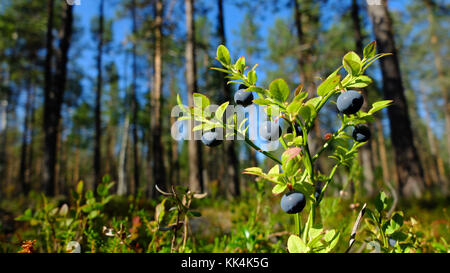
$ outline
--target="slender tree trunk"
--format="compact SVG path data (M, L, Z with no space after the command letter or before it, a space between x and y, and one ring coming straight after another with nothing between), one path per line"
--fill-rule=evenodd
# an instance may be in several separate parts
M179 185L180 181L179 159L178 150L178 143L175 139L171 138L171 148L169 153L170 155L170 165L169 180L170 185ZM171 84L170 87L170 94L171 98L175 98L177 90L173 84ZM176 117L171 116L170 121L170 126L171 128L176 121ZM170 77L172 81L176 78L175 77L173 72L171 72ZM173 107L177 104L175 104L171 106Z
M61 165L63 161L62 162L61 156L59 156L56 161L55 164L55 185L54 194L58 196L61 192L60 191L61 187L60 174ZM57 154L62 156L61 149L61 141L62 123L61 118L59 118L57 130L56 146Z
M102 63L103 47L104 39L103 41L104 23L104 0L101 0L99 7L99 19L98 23L99 25L97 53L97 81L95 111L95 132L94 155L94 187L96 188L101 181L102 172L101 159L101 140L102 136L101 119L101 104L103 79L102 78Z
M153 153L154 166L153 168L154 182L159 188L166 189L166 178L164 162L164 148L161 140L162 132L162 72L163 68L162 57L163 51L162 47L163 39L162 33L163 17L163 0L158 0L155 4L155 8L156 14L154 23L155 27L154 33L155 37L154 66L153 91L153 111L154 109L153 116L154 118L152 131L153 137ZM156 191L152 190L153 195L155 196Z
M126 115L124 122L122 133L122 138L119 156L119 163L118 180L117 195L121 196L126 195L128 191L127 187L126 178L126 159L128 142L129 126L129 119Z
M130 191L136 196L138 189L139 191L140 170L138 150L137 118L138 109L137 96L136 94L137 90L137 63L136 40L133 41L132 54L133 61L132 68L132 92L131 96L132 126L133 148L133 163L134 165L133 170L134 178L133 182L130 186ZM137 31L136 5L136 0L133 0L132 5L132 14L133 34L136 39Z
M391 170L389 169L387 155L384 136L383 127L381 122L379 119L376 120L377 130L378 146L379 148L381 165L384 184L389 183L391 183L391 178L390 176Z
M229 178L227 182L229 191L228 191L231 195L238 196L240 195L240 187L239 164L238 155L236 151L236 146L234 141L229 141L225 143L226 154L227 160L225 165L227 172L226 174ZM222 44L226 46L226 40L224 20L223 0L218 0L218 30L220 38ZM222 79L225 98L226 101L231 101L232 97L230 87L227 83L227 80L223 77Z
M79 181L79 172L80 154L79 141L77 140L75 144L74 161L73 179L72 184L74 187Z
M34 173L33 169L34 157L34 143L35 111L35 98L36 96L35 91L35 87L36 86L32 85L31 90L31 108L29 129L29 143L28 147L29 147L28 155L27 170L26 175L25 177L29 184L28 189L32 189L32 184L31 177L32 177Z
M194 0L185 0L186 24L187 33L186 48L186 76L188 99L189 106L193 106L193 93L197 92L196 69L195 33L194 14ZM190 130L191 138L188 142L189 174L189 187L192 192L201 192L204 190L203 186L203 172L202 151L202 147L199 141L194 139L194 133ZM195 122L191 119L191 125ZM188 128L192 129L193 125Z
M363 145L360 150L360 158L363 166L363 170L364 178L363 185L366 190L368 195L371 196L374 194L374 172L373 155L371 145ZM356 0L352 0L351 14L353 25L356 50L359 55L363 55L363 37L361 29L361 22L359 14L359 6ZM368 92L366 88L362 88L361 90L364 97L364 102L362 110L366 112L370 109L368 98ZM373 126L369 125L370 130L373 131Z
M27 95L25 109L25 116L23 126L22 142L21 149L20 165L19 172L19 180L21 188L21 192L26 196L29 191L29 183L27 175L29 169L28 162L28 145L29 135L30 121L32 101L31 78L27 78L28 83L26 85L26 91Z
M382 0L382 5L370 5L368 2L368 11L372 20L374 32L380 52L389 52L395 54L381 59L381 66L383 78L383 87L385 98L394 101L393 105L388 108L388 114L390 122L391 136L393 146L395 153L395 158L399 180L400 192L404 196L409 197L413 195L419 198L422 194L423 188L423 171L416 148L414 146L411 124L408 113L408 108L404 93L399 63L392 30L392 22L388 12L386 0Z
M428 10L428 19L430 26L431 37L430 38L431 46L434 56L434 62L436 69L438 77L438 82L440 86L444 103L445 130L444 138L446 139L447 153L448 156L447 161L450 165L450 108L448 78L442 63L441 48L441 44L436 33L436 26L435 11L436 5L433 0L424 0Z
M438 146L435 139L432 129L430 125L431 123L431 119L426 99L426 94L423 86L421 84L420 88L422 99L421 99L423 106L425 114L425 122L427 129L427 137L430 149L430 159L431 163L428 169L432 177L433 182L437 184L443 183L444 176L440 172L438 160L439 155L438 154Z
M44 85L44 115L43 128L45 136L44 151L44 164L43 187L47 195L54 195L56 153L56 139L57 121L54 114L55 110L55 94L52 82L52 69L51 64L53 56L53 37L52 33L53 27L54 0L48 0L48 19L47 26L46 49Z

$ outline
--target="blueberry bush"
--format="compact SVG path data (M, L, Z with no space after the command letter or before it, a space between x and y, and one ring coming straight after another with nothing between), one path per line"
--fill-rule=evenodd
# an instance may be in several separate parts
M263 107L269 119L260 125L260 137L268 141L280 141L284 150L280 159L272 152L263 150L253 141L249 137L247 132L250 125L244 120L238 121L236 113L227 117L224 122L223 116L230 102L226 102L219 106L214 114L209 108L210 102L209 98L199 93L194 93L194 107L186 108L178 97L179 106L183 109L186 115L180 119L194 118L197 123L192 130L196 131L201 130L205 132L203 137L208 136L208 140L201 139L205 145L214 146L221 144L218 139L224 139L220 132L226 131L225 137L239 136L252 148L273 160L274 166L267 172L258 167L246 168L243 173L256 176L274 184L272 193L278 195L287 192L281 199L281 207L286 213L295 215L295 233L289 237L287 244L289 252L331 252L340 239L340 232L335 230L324 231L316 219L317 208L337 170L341 166L351 167L353 160L361 146L365 144L370 137L370 132L365 124L374 121L373 114L389 105L392 101L387 100L374 102L368 113L361 110L364 100L362 94L352 88L364 88L372 83L372 79L363 73L373 62L389 53L376 54L376 41L365 46L363 59L354 52L347 53L342 60L342 65L324 79L316 90L317 96L308 96L307 90L303 90L303 85L298 86L295 90L290 90L288 84L282 79L276 79L266 88L257 85L256 65L250 71L245 62L245 57L241 57L233 64L228 49L222 45L218 46L216 59L222 64L223 68L211 68L227 74L228 84L233 83L241 84L234 98L236 105L247 106L252 102ZM327 135L322 147L315 154L311 153L309 138L316 119L326 103L331 102L337 96L336 104L341 126L336 132ZM330 174L320 173L315 167L316 162L325 150L333 146L333 154L329 157L335 162ZM279 124L280 118L287 122L290 129L284 135ZM305 224L301 223L300 214L306 206L309 215ZM258 96L255 100L252 93L256 93Z

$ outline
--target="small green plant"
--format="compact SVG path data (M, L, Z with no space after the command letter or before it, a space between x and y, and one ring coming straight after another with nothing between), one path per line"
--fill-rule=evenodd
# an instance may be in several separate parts
M418 247L418 243L417 236L410 227L404 225L404 213L400 211L393 212L391 209L393 204L393 199L387 196L384 192L380 192L375 199L375 210L366 209L366 213L367 217L365 221L367 226L367 231L369 234L368 244L376 248L377 251L392 253L402 253L415 252ZM411 217L411 225L415 224L416 220Z
M108 193L114 183L109 180L109 176L105 176L96 189L96 195L92 190L87 190L83 196L84 188L84 182L80 181L73 192L74 206L70 207L67 203L59 207L53 202L50 202L42 193L42 203L36 210L28 209L23 214L15 219L18 221L27 221L31 226L39 228L39 236L38 240L42 245L44 251L49 252L71 252L67 247L70 241L80 242L83 245L88 246L94 251L98 244L102 241L100 237L101 232L96 232L101 229L104 223L104 206L111 200L112 196Z
M173 231L171 243L171 252L185 252L189 231L189 219L193 217L199 217L201 216L200 212L191 209L191 204L194 199L201 199L206 197L206 193L201 194L192 192L186 187L183 186L171 187L171 192L164 192L156 186L156 189L165 196L165 197L157 209L155 217L158 228L161 231ZM168 217L172 222L166 226L162 226L163 220L167 212L172 214ZM180 243L177 239L178 232L182 227L182 239ZM166 212L165 207L166 202L175 205Z
M228 83L236 83L241 85L236 98L236 105L248 107L251 96L245 96L245 92L249 93L253 92L259 95L252 102L263 107L269 120L261 124L260 136L267 141L280 141L284 151L280 158L270 151L265 151L249 138L247 119L239 120L236 113L223 116L230 102L226 102L216 108L211 110L209 98L199 93L194 93L193 107L185 107L177 96L178 104L185 114L179 120L193 119L198 123L191 129L195 131L214 132L213 138L208 141L202 141L209 146L221 145L221 129L226 132L225 137L236 137L242 139L252 148L273 160L275 165L267 172L258 167L245 168L244 173L257 176L274 184L272 193L278 195L287 191L300 193L304 198L307 206L301 202L297 204L300 209L287 211L293 213L295 221L295 233L289 237L287 245L289 252L330 252L336 245L341 234L335 230L324 231L320 224L316 223L316 210L337 170L341 166L350 167L360 147L366 143L370 135L361 125L374 120L373 114L393 102L387 100L375 102L368 112L361 111L363 96L350 88L363 88L372 83L372 79L364 74L365 70L376 60L390 53L376 54L376 42L371 42L364 50L364 55L362 59L354 52L347 53L343 58L343 64L327 77L317 88L315 97L308 98L308 94L301 84L294 90L290 90L288 84L282 79L277 79L271 82L268 88L257 86L256 65L246 73L245 57L241 57L233 64L228 49L222 45L218 46L216 59L222 64L223 68L211 68L227 74ZM312 154L308 140L313 126L324 105L336 96L341 126L336 132L327 135L323 144L316 154ZM329 174L323 174L314 168L315 163L325 150L332 148L331 158L335 160L334 166ZM284 120L291 129L283 135L279 122L280 118ZM301 210L310 212L307 221L303 226L300 216ZM347 72L343 78L341 71L342 67ZM351 127L356 132L348 132Z

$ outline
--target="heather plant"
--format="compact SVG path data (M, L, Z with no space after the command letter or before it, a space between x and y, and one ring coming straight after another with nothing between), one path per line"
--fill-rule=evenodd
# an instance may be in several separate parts
M385 100L374 102L368 113L361 110L364 99L360 92L352 89L364 88L372 83L372 79L363 73L373 62L389 53L376 54L376 41L365 46L363 59L354 52L347 53L342 60L342 65L324 79L315 92L317 96L310 97L302 84L292 91L283 79L276 79L266 88L257 85L256 65L248 71L245 61L245 57L241 57L233 64L228 49L222 45L218 46L216 59L222 64L222 68L211 68L227 74L228 84L235 83L240 85L240 90L236 93L235 102L240 110L250 105L250 101L262 108L267 116L267 120L259 123L259 135L263 142L280 142L283 152L280 159L272 150L260 148L254 138L249 137L249 127L258 125L244 114L235 111L230 114L230 102L226 102L219 106L210 105L210 99L201 93L193 93L193 107L184 107L178 95L178 103L184 115L178 121L195 119L194 126L189 128L196 133L203 132L202 142L211 148L222 144L223 140L232 138L245 141L249 146L272 160L275 164L268 171L256 166L245 169L244 174L253 175L273 184L272 194L281 196L281 208L287 213L293 215L295 222L295 232L288 238L287 245L289 252L331 252L338 242L342 233L336 230L325 231L316 220L316 211L339 167L343 166L350 168L359 148L370 139L370 132L365 124L374 121L374 113L390 105L391 101ZM337 104L338 115L341 125L339 129L326 135L323 145L313 155L309 141L312 129L324 105L329 102ZM329 174L320 173L314 166L326 149L331 151L329 158L335 162ZM303 224L300 215L305 209L308 214L307 222ZM281 120L288 124L288 130L284 133L281 126ZM253 100L253 93L259 95ZM333 101L337 95L337 102Z

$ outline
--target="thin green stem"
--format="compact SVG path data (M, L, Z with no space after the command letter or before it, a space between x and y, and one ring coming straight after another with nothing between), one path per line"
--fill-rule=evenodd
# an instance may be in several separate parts
M245 142L250 146L257 151L262 153L263 154L276 162L281 165L282 163L280 160L270 153L265 151L264 151L253 142L249 139L247 135L244 135L235 129L234 128L234 132L239 135L243 137L244 137Z
M295 227L295 231L296 235L301 236L300 216L299 215L301 214L297 213L294 215Z

